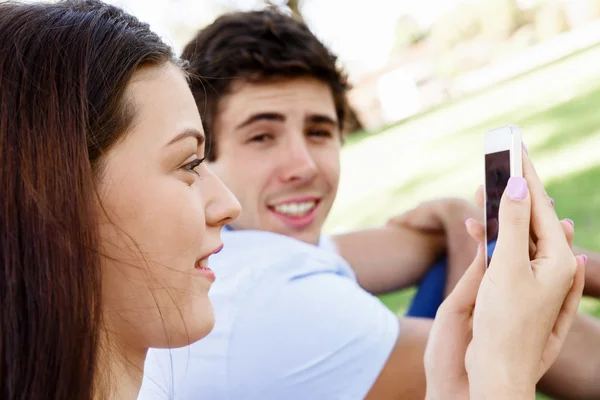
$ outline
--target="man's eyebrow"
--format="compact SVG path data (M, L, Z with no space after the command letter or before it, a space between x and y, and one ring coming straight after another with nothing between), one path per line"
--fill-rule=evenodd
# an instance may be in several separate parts
M321 114L311 114L313 115L308 115L305 119L305 123L323 123L335 126L339 125L337 119L334 119L327 115Z
M266 112L254 114L250 116L236 127L236 129L239 129L259 121L264 120L270 121L285 122L286 117L282 114L274 112Z

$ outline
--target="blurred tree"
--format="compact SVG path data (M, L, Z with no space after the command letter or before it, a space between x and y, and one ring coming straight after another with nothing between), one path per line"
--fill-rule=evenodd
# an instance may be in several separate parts
M209 24L219 15L237 9L237 5L231 0L212 0L201 2L197 0L167 0L167 12L156 13L157 20L164 24L170 33L172 44L177 52L179 53L191 38L201 29ZM151 6L160 2L150 2L146 0L109 0L112 1L118 1L128 4L132 1L137 2L142 10L147 9Z
M393 51L395 52L403 50L420 41L423 40L426 34L421 28L415 19L409 15L401 15L396 22L396 40Z
M436 57L436 70L441 76L452 77L462 71L487 62L491 55L484 50L498 47L499 51L503 45L526 21L526 17L518 5L518 0L481 0L479 1L464 1L451 11L445 14L434 23L429 34L428 41ZM487 47L482 49L482 45Z
M302 15L300 12L300 0L288 0L287 3L287 7L291 10L292 14L293 15L298 18L303 19Z
M597 19L600 15L600 7L599 9L600 2L597 0L570 0L564 3L566 22L570 29L575 28L586 24L593 20Z
M541 41L551 38L560 33L568 30L568 26L565 13L564 2L560 0L549 0L549 1L542 3L537 10L535 17L535 27L537 39Z
M517 4L517 0L487 0L479 4L478 17L482 35L487 38L492 39L506 39L520 27L520 10Z
M476 37L481 31L480 21L478 13L479 8L476 4L466 3L460 3L456 8L440 17L433 25L429 36L430 46L437 52L450 50L459 43Z
M265 4L267 7L281 10L282 9L287 11L294 17L302 21L305 21L300 10L301 6L303 2L302 0L265 0Z
M460 4L452 11L444 15L433 25L430 38L432 46L438 50L448 50L460 43L478 37L500 40L507 38L519 28L523 21L522 13L517 4L517 0L486 0L478 2L465 2Z

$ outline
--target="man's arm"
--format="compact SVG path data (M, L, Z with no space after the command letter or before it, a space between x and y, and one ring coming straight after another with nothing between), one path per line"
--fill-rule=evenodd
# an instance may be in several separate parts
M538 390L554 398L569 400L600 399L600 321L590 316L580 313L575 320L557 360L538 384Z
M433 321L429 319L407 318L400 318L400 334L393 350L378 378L367 395L366 400L416 399L421 400L425 398L426 385L423 359L428 337Z
M416 284L430 267L445 254L448 258L446 294L450 292L476 254L476 244L467 233L464 222L467 218L480 218L481 211L463 199L448 198L427 202L406 213L391 219L385 227L353 232L332 237L340 254L353 268L362 287L375 295L407 287Z
M574 247L574 253L577 255L584 254L588 257L588 261L586 265L585 277L584 296L588 296L596 298L600 298L600 254L585 249Z
M471 237L466 229L465 222L468 218L472 218L477 219L481 218L479 210L474 206L463 200L459 200L455 199L453 204L448 205L449 209L444 216L444 223L447 232L446 236L447 248L447 276L444 297L448 296L461 278L468 267L474 259L477 252L477 244Z
M338 235L332 237L339 253L352 267L361 286L370 293L377 294L389 292L414 285L423 277L426 272L444 253L446 249L446 239L443 234L423 233L408 228L387 226L385 227L369 229Z

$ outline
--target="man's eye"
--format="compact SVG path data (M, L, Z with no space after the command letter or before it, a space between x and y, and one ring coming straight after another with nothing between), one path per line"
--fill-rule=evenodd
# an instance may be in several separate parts
M330 131L324 130L312 130L308 132L310 136L323 137L332 137L332 133Z
M262 134L251 137L250 140L252 142L257 142L261 143L273 139L273 135L269 134Z

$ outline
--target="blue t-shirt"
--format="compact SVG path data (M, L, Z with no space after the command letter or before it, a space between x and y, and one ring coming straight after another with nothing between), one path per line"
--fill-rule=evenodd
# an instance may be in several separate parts
M187 347L167 350L150 349L146 362L144 379L139 400L170 399L207 399L216 400L261 399L294 400L363 399L376 380L393 349L399 333L399 320L378 299L361 288L350 266L336 253L333 244L326 236L317 247L286 236L262 231L235 231L223 230L222 237L225 247L221 253L211 257L210 264L218 277L208 294L215 310L216 322L214 329L207 337Z

